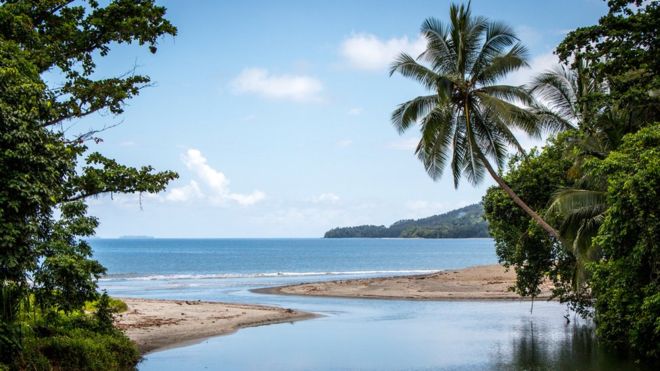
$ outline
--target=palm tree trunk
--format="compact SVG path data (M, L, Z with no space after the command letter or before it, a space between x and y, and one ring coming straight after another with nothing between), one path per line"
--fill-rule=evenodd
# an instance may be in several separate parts
M506 183L495 171L487 159L478 147L474 144L471 131L469 106L468 108L467 97L466 97L464 109L469 143L473 152L475 152L492 177L498 184L519 207L524 211L540 226L552 236L559 241L561 241L560 233L556 230L527 205Z
M526 204L506 183L494 170L489 162L479 150L478 155L491 176L516 204L524 211L540 226L552 236L561 242L561 238L558 231L556 230L539 215Z

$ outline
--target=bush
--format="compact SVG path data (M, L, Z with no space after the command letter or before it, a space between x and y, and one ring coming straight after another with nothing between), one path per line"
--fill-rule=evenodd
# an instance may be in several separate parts
M110 310L114 313L121 313L127 311L128 307L126 303L119 299L111 297L108 297L109 301L109 306ZM85 307L85 311L90 312L96 312L100 299L98 300L86 302Z
M133 370L140 359L140 355L134 344L125 336L118 332L107 334L99 334L86 330L79 329L70 332L66 335L59 335L39 340L37 347L44 356L49 359L53 367L58 368L86 370Z
M45 313L38 311L31 313L32 318L21 323L19 351L10 352L10 357L0 360L0 371L9 370L57 370L61 369L72 370L134 370L141 357L136 345L111 323L113 311L110 307L111 299L104 293L97 304L97 313L93 314L78 312L67 314L61 311L50 310ZM3 345L0 350L6 350ZM121 301L115 301L115 305Z

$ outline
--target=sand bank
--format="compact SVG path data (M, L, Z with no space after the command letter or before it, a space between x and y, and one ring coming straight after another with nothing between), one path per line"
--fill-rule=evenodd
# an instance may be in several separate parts
M253 290L255 292L277 294L359 298L390 299L430 300L506 300L523 299L518 295L508 290L515 282L515 274L512 270L507 272L501 265L487 265L455 270L444 271L431 274L410 276L331 281ZM550 283L543 283L541 298L548 298L552 287Z
M124 331L129 338L136 342L141 352L145 353L159 348L163 348L203 339L208 337L230 333L241 328L313 318L314 314L282 308L256 305L236 304L200 301L164 300L121 298L128 306L128 311L120 314L116 317L117 326Z

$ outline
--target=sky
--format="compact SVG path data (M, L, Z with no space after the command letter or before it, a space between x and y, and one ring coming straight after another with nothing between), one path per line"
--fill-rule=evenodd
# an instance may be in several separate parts
M427 92L415 82L399 76L388 76L388 66L400 52L417 53L425 48L418 29L426 17L448 20L449 1L372 1L237 1L158 1L167 8L167 17L178 29L178 36L161 38L157 55L137 46L116 45L108 56L98 60L97 77L113 76L133 70L150 76L154 83L129 102L122 116L102 114L73 122L68 134L119 124L102 133L103 143L89 143L90 148L130 166L151 165L159 170L176 170L181 177L158 195L122 195L104 196L89 200L90 214L99 218L98 237L137 235L196 238L229 237L319 237L331 227L365 224L388 225L400 219L426 217L480 201L487 188L495 183L488 178L476 188L464 181L455 190L450 173L434 183L413 153L419 131L415 128L400 136L390 123L390 115L397 105ZM515 29L530 52L530 69L514 73L504 82L523 85L536 73L551 68L557 61L552 51L570 29L593 24L606 12L606 5L600 0L502 1L472 1L473 14L507 23ZM543 143L522 134L519 138L527 148Z

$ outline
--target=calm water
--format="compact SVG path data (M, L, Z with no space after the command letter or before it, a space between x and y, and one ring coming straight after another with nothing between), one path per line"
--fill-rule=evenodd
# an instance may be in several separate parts
M243 329L235 334L207 339L196 344L150 353L140 366L141 370L442 370L520 369L621 370L639 368L599 349L595 342L590 325L570 315L571 323L565 322L566 309L557 303L537 302L531 314L529 302L481 302L475 301L433 302L320 298L253 294L250 289L298 282L418 273L497 262L491 239L424 240L338 239L241 239L195 240L154 239L150 240L92 240L95 256L109 269L109 275L101 281L101 286L115 296L212 300L253 303L290 307L322 314L320 319Z

